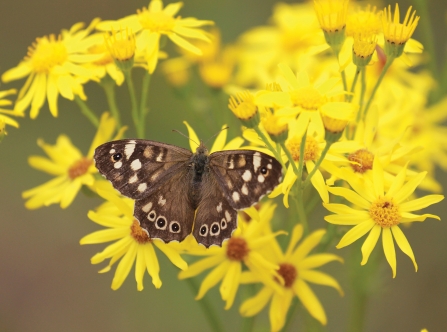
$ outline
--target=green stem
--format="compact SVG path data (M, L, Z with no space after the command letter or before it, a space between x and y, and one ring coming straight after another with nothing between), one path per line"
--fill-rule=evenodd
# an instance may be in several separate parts
M345 71L343 70L341 73L342 80L343 84L344 91L348 91L348 89L346 75ZM345 101L346 99L346 94L345 96ZM338 59L338 54L337 57Z
M115 82L108 76L106 76L106 77L102 79L100 85L103 87L106 97L110 111L115 120L116 120L118 129L122 127L122 125L120 117L120 113L116 103L115 92Z
M209 299L209 297L205 296L201 300L197 301L210 326L212 331L217 332L222 332L224 331L222 323L218 315L214 309L213 305ZM187 278L186 281L190 287L194 295L198 293L199 288L194 278Z
M145 121L147 113L148 113L149 109L147 105L151 76L148 71L145 71L144 77L143 78L140 103L140 108L139 112L140 116L140 125L141 127L140 130L143 138L145 135L146 121Z
M282 167L286 170L285 164L284 164L282 160L281 155L278 155L277 151L271 144L269 140L264 133L260 130L258 126L254 126L253 128L267 146L269 150L273 153L276 159L281 163Z
M306 179L303 184L303 188L304 188L309 184L312 177L316 172L324 159L332 143L328 142L327 141L326 145L323 150L313 169L310 174L306 177Z
M128 88L131 101L132 112L131 110L131 112L138 138L143 138L141 130L141 120L138 113L138 106L135 89L132 78L131 74L131 70L128 70L123 72L125 76L125 78Z
M361 119L361 117L364 100L366 89L366 80L365 67L364 67L362 68L361 69L361 89L359 101L359 107L360 107L357 114L357 118L356 123L360 123L359 122Z
M369 99L362 113L362 118L365 119L369 108L381 82L383 79L387 71L393 62L395 58L394 56L389 56L379 77L373 89Z
M256 315L248 317L243 317L242 325L241 330L243 332L249 332L253 331ZM243 296L243 300L246 300L254 296L256 292L256 288L255 284L248 284L244 289Z
M290 152L286 147L283 141L280 143L286 155L289 160L289 163L292 167L295 174L298 178L298 180L300 180L299 176L300 172L299 169L296 164L293 158L293 157Z
M99 127L99 120L98 118L88 106L79 96L75 95L74 99L77 104L81 110L82 114L84 114L91 123L97 128Z
M357 69L351 86L350 93L347 99L348 103L349 102L353 99L353 96L355 88L359 75L361 72L361 68L357 66Z
M303 196L304 191L302 187L300 186L301 182L297 182L295 186L296 190L295 197L296 197L295 201L297 210L298 218L303 227L303 233L305 237L308 233L309 235L309 230L307 216L304 205L304 194Z
M307 136L307 127L306 130L302 138L300 145L300 156L304 156L305 153L305 148ZM299 158L299 162L298 167L299 171L298 175L297 175L300 182L302 181L304 166L304 157L303 158ZM302 185L301 188L303 188Z

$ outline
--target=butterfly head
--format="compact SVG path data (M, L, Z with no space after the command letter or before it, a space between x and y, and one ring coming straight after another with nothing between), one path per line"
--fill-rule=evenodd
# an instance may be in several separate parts
M195 153L196 155L207 156L209 155L208 150L205 145L203 141L200 141L200 145L197 148Z

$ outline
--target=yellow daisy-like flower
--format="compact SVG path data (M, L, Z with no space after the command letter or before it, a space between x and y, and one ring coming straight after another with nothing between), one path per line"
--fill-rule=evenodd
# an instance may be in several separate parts
M282 75L280 83L282 91L265 92L255 100L260 106L276 107L275 115L284 117L284 123L298 116L298 126L300 129L296 136L303 137L309 123L313 123L319 136L324 137L325 130L319 109L324 105L329 108L331 103L330 98L343 93L339 84L341 79L337 78L330 78L324 81L311 84L307 73L303 71L296 76L290 68L284 64L280 64L279 68ZM337 108L341 110L344 108L352 109L351 103L337 102Z
M240 308L241 316L253 316L259 313L270 301L269 317L272 331L278 331L283 328L288 310L294 297L297 296L300 301L309 313L322 324L326 325L327 319L324 309L319 300L307 283L312 283L332 287L339 291L342 296L343 292L336 280L327 274L314 269L333 261L344 262L340 257L330 253L309 254L319 243L326 232L325 230L317 230L304 239L301 244L297 246L303 234L303 225L295 225L287 250L283 252L276 240L271 241L264 247L263 256L269 260L279 265L278 273L281 277L283 282L275 281L279 288L273 288L266 284L255 296L243 302ZM242 273L241 283L254 283L262 281L256 273L251 271Z
M84 65L98 60L102 55L90 54L88 50L96 43L96 39L88 36L99 20L95 18L85 30L83 23L76 23L68 30L64 30L57 36L53 34L39 38L29 47L27 55L19 65L5 72L2 76L4 83L27 77L25 84L20 91L14 110L18 113L22 113L31 106L30 115L32 119L36 118L46 99L47 100L50 112L56 118L58 114L57 100L59 95L72 101L75 95L82 99L86 99L83 89L83 84L90 80L97 80L98 73L94 67L89 68Z
M83 185L92 187L96 181L94 175L97 171L94 165L93 158L94 151L97 146L107 141L111 140L116 125L116 121L110 117L108 113L104 113L101 118L99 126L88 153L85 156L73 145L68 137L64 135L60 135L57 140L55 145L50 145L45 143L39 139L38 144L46 153L50 157L34 156L29 157L29 163L32 167L50 174L57 177L44 184L23 192L22 197L29 200L24 205L29 209L34 209L53 204L59 203L62 209L68 207L74 199ZM122 134L119 132L117 138Z
M190 265L187 271L180 271L179 278L182 279L193 277L211 268L214 268L204 279L195 300L201 299L207 292L211 288L221 281L220 291L222 298L226 303L225 309L229 309L233 304L239 285L243 266L246 266L258 276L259 280L272 287L278 289L279 285L274 280L278 266L266 260L260 252L269 242L273 241L275 236L279 234L269 233L265 235L265 230L269 228L269 224L274 212L276 206L266 202L261 208L259 212L260 221L253 220L250 222L246 222L239 219L238 227L229 240L223 243L222 247L213 247L206 249L197 245L190 245L186 253L204 256L206 257Z
M212 25L213 21L198 20L194 18L187 18L175 17L182 6L182 2L172 3L163 8L163 2L160 0L151 0L147 9L144 7L135 14L123 18L116 21L104 21L97 25L97 29L105 31L113 29L118 31L124 28L128 28L136 34L136 51L142 55L146 60L149 72L151 73L155 70L160 54L160 38L165 35L178 46L198 55L202 54L202 51L187 40L188 38L202 40L210 42L206 32L197 28L206 25Z
M187 263L181 258L179 254L174 248L160 240L155 239L151 240L146 231L141 228L139 223L133 216L133 211L134 201L130 199L119 197L107 182L101 181L95 188L99 195L107 201L94 211L89 211L88 216L91 220L100 225L107 227L107 229L96 231L84 237L80 240L80 245L102 243L116 241L101 252L94 255L91 259L92 264L97 264L102 262L106 259L110 258L108 266L98 272L102 273L110 271L112 265L119 260L111 286L113 290L119 289L127 277L135 261L135 277L138 291L143 291L143 279L146 269L152 280L152 282L156 288L160 288L162 284L159 274L159 265L154 246L164 253L172 263L181 269L187 269ZM105 190L107 186L109 189Z
M23 116L23 114L3 108L4 106L8 106L13 105L11 101L4 98L8 96L16 93L16 89L10 89L8 90L0 91L0 121L4 126L9 125L18 128L19 126L18 122L10 117L11 116Z
M329 192L335 195L343 197L358 208L352 208L343 204L323 204L327 209L336 214L327 216L324 219L330 223L341 225L356 225L343 236L336 248L342 248L354 242L369 232L361 250L363 255L361 265L366 264L370 255L376 244L381 234L385 256L393 271L393 279L396 275L396 258L394 240L402 251L412 260L417 272L417 264L411 246L398 224L423 221L427 218L441 219L437 216L430 214L417 215L412 212L419 210L443 200L444 195L428 195L414 200L409 198L425 176L427 172L422 172L406 181L406 166L396 177L389 188L385 193L384 184L384 173L379 161L375 157L373 169L370 175L362 178L354 177L346 179L354 190L338 187L328 187Z

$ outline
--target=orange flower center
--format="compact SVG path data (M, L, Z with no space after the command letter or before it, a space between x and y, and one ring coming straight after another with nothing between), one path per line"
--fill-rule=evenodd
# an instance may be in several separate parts
M135 219L134 219L130 228L131 228L131 235L137 243L142 244L144 244L151 241L150 237L149 237L147 232L141 228L140 223Z
M388 197L379 197L376 201L372 203L370 208L369 213L371 217L375 223L383 228L388 228L399 224L400 216L399 209L398 205L394 203L393 199Z
M290 92L290 96L293 104L302 108L309 111L318 111L319 107L327 102L327 98L321 94L318 90L310 86L304 87Z
M314 161L318 159L319 154L320 150L317 141L311 136L307 136L305 145L304 154L304 161ZM294 161L298 162L300 159L301 139L295 136L286 142L286 147L290 152Z
M152 31L150 32L167 33L171 32L175 25L175 19L171 16L167 15L164 11L154 12L149 12L144 6L143 9L137 11L139 21L143 28Z
M361 149L352 153L348 156L348 160L349 160L356 163L351 163L351 166L355 172L363 174L367 171L372 169L373 165L374 156L371 152L366 149Z
M28 48L28 52L26 58L24 59L29 60L33 68L34 72L39 73L47 73L51 71L55 66L64 64L63 63L67 60L68 54L67 50L64 44L62 43L60 34L57 38L54 34L40 38L36 38L36 41Z
M278 274L283 278L284 282L284 287L289 288L292 286L298 274L298 273L296 269L292 264L286 263L281 263L278 272Z
M87 173L88 169L93 162L93 160L89 158L83 157L83 158L77 161L69 168L68 173L69 176L72 180Z
M243 238L237 237L233 237L228 241L227 250L227 257L231 260L240 261L244 259L248 254L249 253L249 249L247 243Z

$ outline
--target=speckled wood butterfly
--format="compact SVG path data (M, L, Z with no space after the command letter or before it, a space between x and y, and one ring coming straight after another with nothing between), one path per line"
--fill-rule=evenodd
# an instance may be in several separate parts
M99 172L122 194L135 200L134 215L151 238L159 238L165 242L181 241L191 232L198 242L206 247L213 245L221 246L224 240L230 238L237 225L237 211L251 206L257 202L266 194L272 191L281 182L282 168L279 162L271 156L257 151L243 150L218 151L210 155L202 142L195 153L180 147L154 141L138 139L124 139L103 144L96 149L94 159Z

